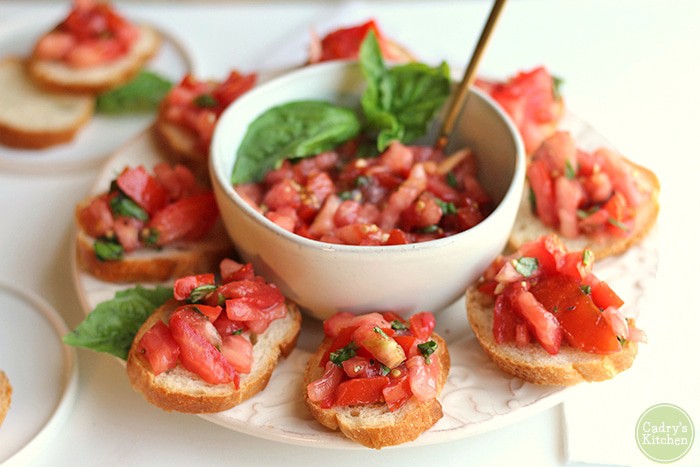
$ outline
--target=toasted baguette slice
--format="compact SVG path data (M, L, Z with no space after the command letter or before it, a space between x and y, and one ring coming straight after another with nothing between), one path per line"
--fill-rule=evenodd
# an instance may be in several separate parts
M117 283L130 282L161 282L174 278L216 270L221 260L231 256L233 247L220 221L203 239L193 242L183 242L166 246L159 250L149 249L144 249L128 254L120 260L104 261L97 258L93 247L95 240L78 227L76 238L76 257L78 266L83 270L104 281Z
M494 300L488 295L482 293L472 286L466 294L468 320L482 348L503 371L535 384L571 386L586 381L601 381L609 379L631 366L637 354L637 343L628 341L620 352L606 355L591 354L562 345L557 355L550 355L539 345L534 343L524 347L519 347L514 344L497 344L493 336L493 314Z
M1 426L10 407L11 403L12 395L12 387L8 378L6 374L0 369L0 424Z
M604 257L618 255L622 253L645 238L655 224L659 210L658 198L660 189L660 184L656 175L648 169L625 159L628 164L633 168L633 175L641 192L649 194L644 203L637 208L634 228L627 237L608 236L601 241L585 235L574 238L559 237L564 243L569 251L580 251L586 249L592 250L597 260ZM532 211L528 194L528 189L526 185L515 223L509 238L509 246L514 249L518 249L523 244L548 234L555 232L555 230L543 224Z
M31 82L27 76L24 62L20 58L11 57L0 61L0 143L14 147L28 149L39 149L71 141L92 116L95 103L93 97L88 95L63 95L42 90Z
M235 389L234 383L215 385L205 382L198 376L179 365L173 369L157 375L153 374L147 361L136 349L143 334L159 320L167 321L169 316L181 303L175 300L170 300L152 314L142 326L135 337L127 358L127 372L132 386L150 402L164 410L188 413L210 413L224 411L255 395L266 387L280 358L288 356L294 348L301 329L301 314L297 306L291 302L287 302L287 313L285 317L272 322L265 332L253 338L253 366L249 374L241 375L239 388Z
M97 94L101 93L125 83L134 77L143 66L159 49L162 40L160 35L153 27L146 25L139 25L140 33L139 38L128 53L122 57L112 62L89 68L73 68L60 61L39 59L34 53L30 59L28 68L30 76L39 84L49 90L64 92Z
M198 176L207 171L207 166L208 154L199 147L197 135L186 129L165 120L159 117L156 121L154 128L158 141L163 147L168 158L175 162L184 164L193 170Z
M325 409L309 399L306 390L304 390L305 403L312 416L324 426L333 430L339 430L348 438L370 448L379 449L383 447L397 445L414 440L431 427L443 416L442 406L438 400L434 399L421 403L414 396L401 407L392 413L385 403L362 406L334 407ZM320 378L324 372L324 368L318 365L333 340L329 338L325 338L321 345L308 361L304 376L304 389L310 383ZM438 394L442 391L450 368L450 358L446 342L436 333L430 337L438 344L438 350L430 357L439 359L440 371L438 378Z

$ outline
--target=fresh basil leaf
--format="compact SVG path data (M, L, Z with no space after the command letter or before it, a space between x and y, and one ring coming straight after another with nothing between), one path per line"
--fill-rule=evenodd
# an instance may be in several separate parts
M133 80L123 85L99 95L96 100L96 110L98 113L118 115L118 114L145 113L155 111L158 107L161 101L171 89L173 85L169 80L155 73L144 70L139 73Z
M362 71L367 81L367 86L361 98L361 105L370 129L377 131L377 148L383 152L395 139L404 143L409 143L426 134L430 123L451 93L451 82L448 64L444 63L434 68L422 63L411 63L390 68L385 66L376 36L371 30L362 42L359 57Z
M141 286L137 286L116 293L113 299L98 304L92 312L72 331L63 337L63 342L69 345L109 353L125 360L133 340L140 327L155 310L173 296L172 288L163 287L159 286L153 289L147 289Z
M359 119L352 109L320 101L307 100L287 103L267 110L253 121L249 126L239 149L231 178L232 185L260 181L268 171L278 167L284 160L311 156L328 150L356 136L362 128Z
M190 303L196 303L204 298L217 289L217 286L212 284L206 284L197 287L191 291L189 299Z
M202 108L212 108L217 106L218 102L215 97L211 94L204 93L198 96L194 99L194 103L197 107Z
M437 342L431 340L424 343L416 345L418 349L425 358L426 363L430 364L430 355L434 353L437 349Z

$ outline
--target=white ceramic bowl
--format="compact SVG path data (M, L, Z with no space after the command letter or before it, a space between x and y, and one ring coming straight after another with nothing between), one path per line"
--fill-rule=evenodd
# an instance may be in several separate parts
M476 90L468 98L447 151L469 145L478 156L479 178L498 206L484 221L469 230L446 238L415 244L372 247L331 244L307 239L282 229L251 208L234 190L229 181L238 148L250 123L263 112L276 105L302 99L321 99L343 104L356 103L365 85L358 64L350 62L333 62L303 68L268 82L242 96L221 115L213 137L209 167L215 194L226 229L243 259L252 262L257 272L278 285L287 297L297 302L306 313L323 320L338 310L359 313L380 310L392 310L406 315L425 310L437 312L452 303L463 294L467 285L476 279L505 245L521 198L525 173L525 156L522 142L515 127L490 99Z

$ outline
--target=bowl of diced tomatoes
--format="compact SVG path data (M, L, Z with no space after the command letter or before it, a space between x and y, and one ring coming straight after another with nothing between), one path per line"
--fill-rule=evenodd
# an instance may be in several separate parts
M385 126L385 147L378 148L381 132L366 130L368 114L362 115L362 97L367 91L367 76L358 62L340 61L308 66L272 80L246 93L223 113L217 124L210 151L209 169L216 199L226 228L239 254L308 314L322 320L341 310L357 313L387 309L405 316L421 311L439 311L454 302L504 248L516 216L525 177L525 154L522 141L514 125L490 98L479 90L471 90L447 148L438 152L432 147L438 118L429 126L427 135L408 143L393 140L395 126Z

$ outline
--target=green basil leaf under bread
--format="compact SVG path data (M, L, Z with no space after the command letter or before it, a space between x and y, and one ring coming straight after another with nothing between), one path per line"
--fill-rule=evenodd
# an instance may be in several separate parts
M98 304L92 312L72 331L63 337L63 342L69 345L112 354L122 359L126 359L133 340L140 327L153 312L173 296L172 288L159 286L153 289L148 289L141 286L137 286L116 293L113 299Z
M96 112L113 115L154 112L162 101L173 85L169 80L155 73L143 70L134 79L123 85L99 95L96 100Z

